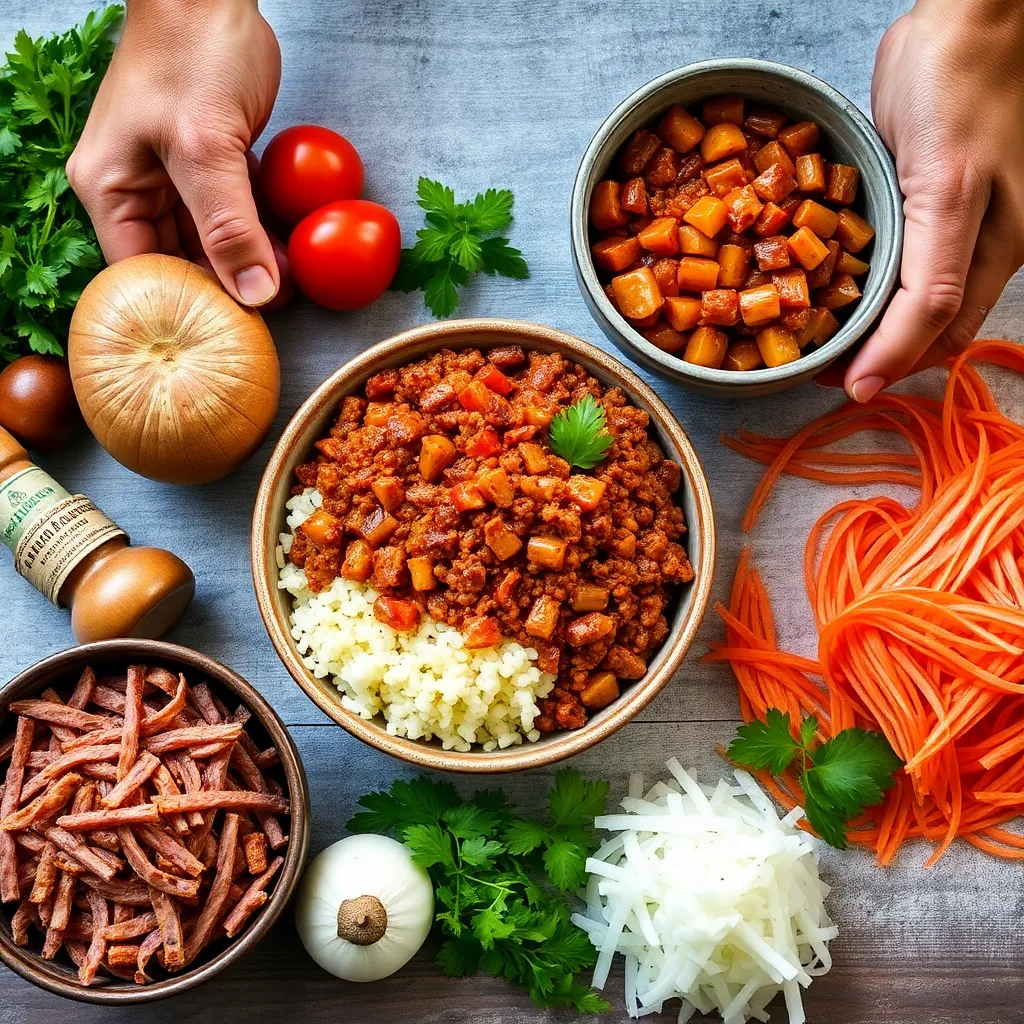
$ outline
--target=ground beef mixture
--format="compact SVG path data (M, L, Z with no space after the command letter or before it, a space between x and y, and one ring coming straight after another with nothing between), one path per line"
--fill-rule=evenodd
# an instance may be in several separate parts
M298 488L317 487L324 505L298 531L289 558L305 570L311 591L322 592L338 576L372 585L380 595L374 608L377 618L398 629L415 629L423 612L462 630L468 647L488 647L507 637L539 651L538 667L558 675L557 685L542 703L537 725L541 732L580 727L590 711L607 705L619 695L621 682L642 678L649 658L669 633L665 616L674 585L690 581L694 574L680 540L685 531L684 515L674 499L682 473L648 434L648 415L559 354L526 353L516 345L488 350L443 351L401 368L384 370L367 380L364 397L346 397L328 437L318 442L318 458L297 468ZM593 470L574 469L548 447L548 425L555 414L590 394L603 406L614 444Z

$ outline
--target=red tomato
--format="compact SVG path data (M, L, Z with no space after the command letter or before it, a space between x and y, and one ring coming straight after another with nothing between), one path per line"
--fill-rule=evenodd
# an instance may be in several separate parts
M259 179L266 201L273 211L292 226L320 207L337 200L356 199L361 195L364 183L364 167L356 149L347 139L332 130L316 125L300 125L286 129L275 136L267 146L260 161Z
M302 292L319 305L335 310L351 310L363 307L374 301L387 289L397 272L401 250L401 237L399 224L391 212L379 204L357 199L330 203L306 217L293 230L288 243L288 257L292 275Z

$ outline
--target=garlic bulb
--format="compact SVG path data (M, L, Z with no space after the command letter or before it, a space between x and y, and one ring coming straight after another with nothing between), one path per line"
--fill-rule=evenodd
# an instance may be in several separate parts
M425 941L433 921L433 889L427 873L415 863L406 847L388 837L370 834L350 836L328 847L307 868L297 897L296 918L298 933L308 953L322 968L342 979L357 982L375 981L391 975L409 961Z

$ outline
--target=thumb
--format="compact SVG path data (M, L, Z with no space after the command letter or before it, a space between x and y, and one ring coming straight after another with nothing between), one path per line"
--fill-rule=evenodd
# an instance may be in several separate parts
M198 155L176 154L168 159L167 168L181 198L191 214L203 249L225 289L239 302L252 306L262 305L274 298L280 285L279 272L271 243L259 220L251 188L245 154L236 144L210 146L208 139Z

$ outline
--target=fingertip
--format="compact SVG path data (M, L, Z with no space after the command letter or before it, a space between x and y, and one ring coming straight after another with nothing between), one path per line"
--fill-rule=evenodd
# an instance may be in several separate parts
M233 281L235 296L240 302L246 305L255 307L265 305L274 299L278 290L278 285L272 273L266 267L255 265L239 270L234 276Z
M863 404L871 400L880 391L885 387L886 381L884 377L877 375L867 375L847 383L846 389L850 398L859 403Z

